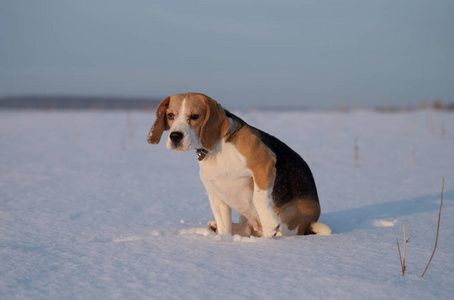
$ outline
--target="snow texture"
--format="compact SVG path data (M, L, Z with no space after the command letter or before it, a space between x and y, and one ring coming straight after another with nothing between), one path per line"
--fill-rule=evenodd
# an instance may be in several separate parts
M196 154L191 151L182 154L166 150L164 143L152 146L146 143L147 134L154 120L154 113L128 112L59 112L1 111L0 120L0 299L7 299L276 299L452 299L454 292L454 163L454 114L431 111L385 114L368 111L340 112L235 112L249 123L276 136L302 155L311 167L318 187L322 210L320 221L333 229L331 235L266 238L246 238L211 234L206 228L207 222L213 219L206 194L199 178ZM420 277L433 249L443 176L446 178L438 250L424 278ZM407 248L407 272L402 278L395 237L402 241L402 226L404 222L410 239Z

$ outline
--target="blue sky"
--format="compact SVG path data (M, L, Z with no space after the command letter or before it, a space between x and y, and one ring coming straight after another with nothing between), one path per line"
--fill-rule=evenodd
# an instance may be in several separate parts
M341 105L416 105L423 101L442 100L446 102L454 101L454 1L389 0L373 1L213 1L132 1L98 0L61 1L3 0L0 4L0 96L32 94L103 95L119 96L160 97L182 92L195 91L208 94L228 107L257 106L337 107Z

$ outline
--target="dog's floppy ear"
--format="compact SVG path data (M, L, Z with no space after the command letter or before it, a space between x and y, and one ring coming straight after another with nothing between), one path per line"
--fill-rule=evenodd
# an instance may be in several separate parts
M200 135L200 139L203 147L208 150L212 150L216 144L227 132L230 125L227 117L223 108L214 100L208 97L203 99L205 103L206 108L206 112L204 120L201 128Z
M166 119L166 113L169 106L170 98L171 97L166 97L161 103L158 107L156 111L156 120L153 125L149 132L147 139L147 142L151 144L157 144L159 143L164 130L169 130L169 126Z

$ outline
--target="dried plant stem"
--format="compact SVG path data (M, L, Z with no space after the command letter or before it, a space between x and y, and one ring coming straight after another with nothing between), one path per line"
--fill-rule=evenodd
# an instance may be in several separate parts
M404 276L406 268L405 259L406 261L406 247L408 240L407 242L405 228L405 224L403 224L403 233L404 245L403 258L402 275L403 276Z
M400 249L399 242L398 238L396 238L397 245L399 256L401 267L402 271L403 269L403 263Z
M406 275L405 274L406 268L405 262L406 258L406 244L409 242L410 238L406 239L405 226L405 224L403 224L403 230L404 246L403 257L401 254L399 242L398 238L396 238L398 250L400 262L401 264L402 276Z
M436 250L438 241L439 231L441 215L442 208L443 202L444 183L444 177L443 179L441 196L440 209L439 208L438 222L436 234L436 236L434 248L430 258L423 273L422 273L421 277L425 277L424 276L430 264Z
M407 240L407 237L405 235L405 224L402 225L402 226L404 234L404 255L402 259L402 276L406 275L405 274L405 269L406 271L407 267L405 264L405 259L407 256L407 244L410 239Z

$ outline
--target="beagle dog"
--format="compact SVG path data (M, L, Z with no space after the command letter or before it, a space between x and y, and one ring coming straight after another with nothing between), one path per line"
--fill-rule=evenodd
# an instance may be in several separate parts
M259 236L270 237L282 235L330 234L331 230L324 224L317 222L320 215L320 205L313 176L307 164L299 155L278 139L249 125L237 116L222 108L216 101L205 95L196 93L184 93L165 98L156 110L156 120L149 132L147 140L151 144L158 144L164 131L170 130L165 146L171 150L181 151L196 150L200 168L200 176L206 190L215 220L208 223L209 229L220 234L237 234L243 236ZM239 223L232 223L232 208L240 214Z

